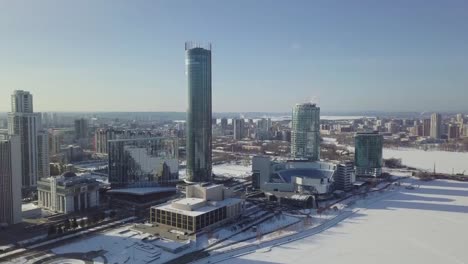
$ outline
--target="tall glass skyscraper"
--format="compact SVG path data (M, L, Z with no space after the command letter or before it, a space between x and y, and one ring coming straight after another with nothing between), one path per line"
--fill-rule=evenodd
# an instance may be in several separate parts
M357 176L374 177L379 177L382 172L382 166L383 136L376 132L363 132L355 134L355 158L356 174Z
M433 113L431 116L430 131L430 136L431 138L440 139L442 134L442 118L441 114L437 113Z
M317 104L309 103L305 103L303 104L296 104L293 110L291 141L291 154L294 159L307 159L313 161L320 160L320 108L315 105Z
M190 43L185 43L186 61L186 70L188 89L187 131L186 143L187 161L187 166L186 181L191 182L206 182L211 181L212 177L212 89L211 66L211 45L204 47Z

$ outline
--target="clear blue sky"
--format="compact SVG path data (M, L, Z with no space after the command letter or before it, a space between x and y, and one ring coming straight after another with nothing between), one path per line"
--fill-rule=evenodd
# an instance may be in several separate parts
M241 112L252 111L290 111L293 104L316 98L324 111L349 111L372 110L395 111L441 111L468 110L468 2L452 0L332 1L272 1L237 0L233 1L192 1L50 0L2 0L0 4L0 111L8 111L11 92L16 89L28 90L34 93L36 111L186 111L187 97L184 70L184 44L186 40L213 42L213 110Z

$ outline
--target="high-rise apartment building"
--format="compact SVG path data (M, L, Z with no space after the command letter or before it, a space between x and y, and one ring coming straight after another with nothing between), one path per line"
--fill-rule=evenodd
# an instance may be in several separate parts
M459 125L455 124L449 124L448 129L448 138L451 139L456 139L460 138L460 129Z
M426 137L430 137L431 129L431 119L424 119L422 123L423 127L423 136Z
M38 156L37 154L38 160L37 158L38 170L38 179L50 177L50 161L49 152L50 154L49 145L49 135L46 131L42 131L38 133L37 138L37 150Z
M228 124L228 119L226 118L222 118L221 121L221 128L223 132L224 133L227 128Z
M212 116L212 87L211 54L211 45L204 47L190 43L185 43L186 63L186 72L188 88L187 132L186 141L187 165L186 181L191 182L209 182L212 178L212 128L211 124Z
M460 113L456 115L456 120L458 124L459 128L459 132L460 136L466 136L464 132L464 122L465 124L464 114Z
M0 226L15 224L21 222L21 185L22 187L21 178L21 148L19 136L12 136L5 139L0 139Z
M11 96L11 112L14 113L33 113L33 99L32 94L31 94L27 91L19 90L15 90L13 94Z
M272 125L272 123L271 118L263 118L258 120L257 121L257 128L262 131L268 132L270 129Z
M355 160L356 174L357 176L372 177L378 177L382 174L383 156L383 136L376 132L360 132L355 135Z
M433 138L437 139L441 138L442 134L442 118L440 114L438 113L433 113L431 116L431 122L430 137Z
M291 154L294 159L308 159L314 161L320 159L320 108L315 105L317 104L309 103L305 103L303 104L296 104L293 110L291 140Z
M114 138L114 130L112 129L103 128L101 129L97 129L95 133L95 152L98 153L107 154L108 152L108 140L110 140Z
M245 120L241 118L242 119L233 119L233 123L234 137L235 140L239 140L243 138L245 135Z
M36 187L38 177L49 177L39 172L39 161L43 164L48 164L49 155L46 148L39 149L38 144L38 140L42 140L42 138L38 138L38 135L41 130L41 114L33 112L33 96L28 92L19 90L14 92L12 96L12 107L11 111L8 115L8 131L10 135L18 135L19 137L21 147L22 187L25 192L32 190ZM42 153L41 157L38 156Z
M75 133L75 138L78 139L84 139L88 138L88 120L82 118L74 121Z
M48 135L49 141L49 151L50 155L55 155L60 153L62 141L62 137L63 137L61 132L56 130L50 129L49 130L49 137Z
M456 121L459 123L463 124L464 122L464 115L460 113L456 115Z

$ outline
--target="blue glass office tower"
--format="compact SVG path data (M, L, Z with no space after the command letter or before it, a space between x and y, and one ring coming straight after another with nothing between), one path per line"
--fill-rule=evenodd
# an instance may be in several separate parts
M355 159L356 175L364 177L380 177L382 173L383 158L383 136L376 132L360 132L355 135Z
M211 67L211 44L205 47L189 43L185 43L186 61L186 72L188 88L187 132L186 143L187 165L186 182L209 182L212 178L212 90Z

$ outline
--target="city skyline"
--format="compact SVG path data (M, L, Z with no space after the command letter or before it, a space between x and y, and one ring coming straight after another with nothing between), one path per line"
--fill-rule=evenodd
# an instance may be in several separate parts
M0 98L0 111L8 112L9 106L8 96L14 90L26 90L35 95L36 111L104 111L170 111L183 112L187 109L183 57L179 51L186 40L210 41L215 45L213 65L213 111L221 112L289 112L295 103L315 100L324 111L424 111L468 111L464 100L468 95L468 78L463 74L468 68L465 44L468 39L465 26L468 18L463 14L467 4L459 2L440 3L440 1L376 3L361 0L358 4L300 1L288 2L242 1L234 3L223 3L214 1L188 2L168 2L140 1L134 4L86 1L69 3L51 1L31 2L12 1L0 3L0 31L8 41L0 43L0 53L3 58L0 67L7 74L0 76L2 91ZM196 10L207 10L208 16Z

